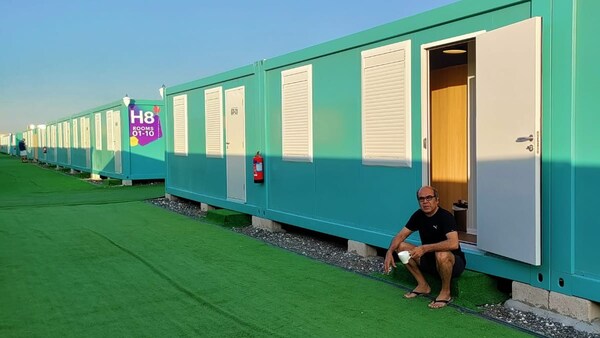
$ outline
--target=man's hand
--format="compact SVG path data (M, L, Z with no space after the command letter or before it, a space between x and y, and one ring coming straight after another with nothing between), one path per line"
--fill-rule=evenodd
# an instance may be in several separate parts
M384 264L384 273L388 274L390 272L391 268L392 267L396 268L395 260L393 256L393 250L388 250L386 253Z
M424 246L420 245L422 246L415 247L414 249L410 250L410 257L413 259L417 260L421 257L426 253Z

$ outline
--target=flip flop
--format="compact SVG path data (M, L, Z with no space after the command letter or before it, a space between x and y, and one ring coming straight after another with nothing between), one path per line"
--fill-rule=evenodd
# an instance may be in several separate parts
M437 299L428 304L428 307L432 309L439 309L445 307L454 300L453 299L452 297L446 300L441 300ZM443 305L435 306L433 305L437 303L441 303Z
M422 292L414 291L414 290L409 292L404 295L404 298L410 299L415 298L421 296L426 296L430 294L427 292Z

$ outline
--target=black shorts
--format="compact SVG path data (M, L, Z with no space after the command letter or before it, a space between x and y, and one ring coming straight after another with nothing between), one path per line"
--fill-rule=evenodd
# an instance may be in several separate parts
M437 265L435 256L435 252L430 252L421 257L419 266L422 271L435 275L439 275L437 269ZM466 263L463 257L458 255L454 255L455 261L452 272L452 278L456 278L456 277L460 276L465 269Z

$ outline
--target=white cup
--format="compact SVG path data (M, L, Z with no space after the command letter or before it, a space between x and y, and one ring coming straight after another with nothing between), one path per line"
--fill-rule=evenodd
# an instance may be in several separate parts
M409 261L411 257L409 251L400 251L402 252L398 252L398 254L397 254L400 260L403 264L407 264Z

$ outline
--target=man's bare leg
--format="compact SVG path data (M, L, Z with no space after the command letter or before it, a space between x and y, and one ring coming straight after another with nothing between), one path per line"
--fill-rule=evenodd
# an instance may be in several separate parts
M411 258L405 266L417 282L417 286L410 292L407 293L403 296L406 298L414 298L422 294L428 294L432 291L424 276L420 270L418 264L418 262ZM400 252L405 250L409 251L416 247L412 245L404 242L400 246Z
M441 252L436 252L436 263L438 272L441 278L441 289L439 294L436 298L437 301L430 303L429 307L434 308L440 308L446 306L451 299L451 291L450 287L452 276L452 272L455 260L454 256L451 252L447 251Z

